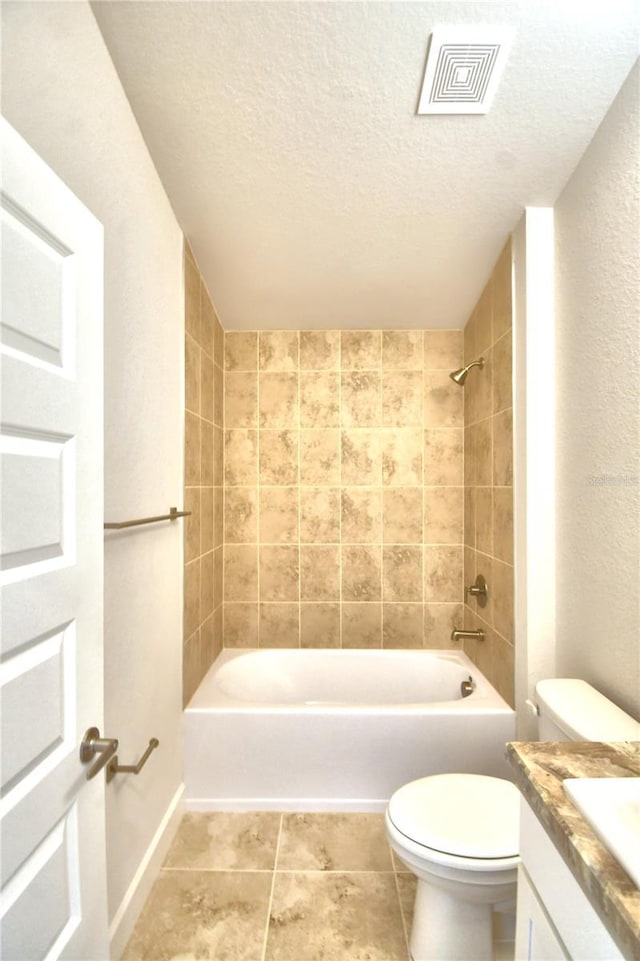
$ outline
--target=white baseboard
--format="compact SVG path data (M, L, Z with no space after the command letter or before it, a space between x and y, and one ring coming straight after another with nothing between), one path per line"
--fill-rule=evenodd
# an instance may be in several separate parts
M120 959L137 919L148 896L184 813L184 784L181 784L171 801L145 854L119 906L109 927L110 957L113 961Z
M369 813L385 811L389 799L315 798L186 798L185 803L186 810L194 812L220 811L224 812L243 811L314 812L349 813Z

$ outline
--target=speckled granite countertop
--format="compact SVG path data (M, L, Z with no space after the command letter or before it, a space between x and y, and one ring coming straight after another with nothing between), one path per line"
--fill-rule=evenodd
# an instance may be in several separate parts
M640 777L640 742L601 743L597 742L515 742L507 745L507 758L515 770L515 781L623 954L630 961L640 961L640 891L615 859L602 844L565 792L562 781L567 778L596 777Z

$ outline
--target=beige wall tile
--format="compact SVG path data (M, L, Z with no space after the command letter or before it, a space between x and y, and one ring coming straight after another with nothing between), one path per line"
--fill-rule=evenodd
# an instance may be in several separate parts
M224 484L224 430L220 427L214 426L213 432L214 446L214 462L213 485L220 487Z
M383 601L423 601L423 550L422 546L393 545L383 547L382 551L383 561Z
M340 603L301 603L300 608L300 647L305 648L340 648Z
M432 547L427 545L424 549L425 590L425 602L458 602L462 595L462 564L463 556L461 547L445 546Z
M428 428L451 427L463 427L463 390L451 380L447 371L437 371L429 370L424 372L424 426Z
M463 624L463 605L454 603L425 603L424 608L424 647L432 649L451 649L457 646L450 639L451 631L455 628L461 628Z
M340 331L336 330L318 331L312 330L300 331L300 369L305 370L318 370L337 369L340 365Z
M256 545L249 546L225 545L224 550L224 601L258 601L258 549Z
M224 368L224 333L219 320L214 311L214 351L213 355L214 363L218 365L219 367Z
M382 429L382 482L384 486L416 486L421 483L423 476L423 432L418 428Z
M227 331L224 335L225 353L225 370L230 371L256 371L258 364L257 346L258 340L258 335L256 331L246 332Z
M464 543L471 547L475 547L475 528L476 520L475 516L476 496L476 487L464 487Z
M481 420L491 416L493 412L493 349L489 348L482 352L485 361L483 369L473 368L470 372L467 384L473 383L476 394L475 419ZM464 391L469 389L465 386Z
M300 427L305 428L340 427L339 380L339 374L332 372L300 372Z
M200 547L198 553L204 554L213 549L214 544L213 540L214 508L214 498L213 487L200 487Z
M503 411L492 418L494 426L493 449L493 485L498 486L511 486L513 481L512 420L512 409Z
M298 431L280 430L260 430L259 447L259 483L265 485L292 485L298 483Z
M295 603L260 603L260 648L299 648L299 605Z
M200 556L201 518L201 499L200 488L189 487L184 489L184 510L191 513L191 516L185 517L184 522L184 556L186 564Z
M223 594L224 584L224 550L222 547L214 548L214 610L222 605L224 598Z
M279 331L260 331L259 336L258 365L260 370L269 371L297 371L299 366L298 355L298 331L292 330L281 330Z
M381 423L381 382L380 373L376 371L359 371L355 372L342 373L341 381L342 425L346 428L361 427L379 427Z
M260 426L266 428L297 428L299 419L298 400L298 374L287 372L280 373L266 372L260 372L259 377L260 403L259 420Z
M186 331L194 338L196 342L200 343L200 279L198 271L191 259L187 257L184 264L185 274L185 323Z
M425 370L444 370L449 373L463 365L463 339L461 330L424 330L424 361L423 365Z
M324 487L310 488L300 487L300 535L302 543L337 543L340 539L340 492L338 488Z
M300 547L300 597L302 601L338 601L340 597L340 549L338 545L333 546L319 545L305 545Z
M200 559L198 558L185 566L184 575L184 637L189 638L198 628L200 624Z
M224 639L226 647L259 647L259 618L258 614L259 608L257 603L224 603Z
M347 602L341 604L342 628L342 648L364 648L371 649L382 648L382 603L351 603Z
M226 486L244 485L249 486L256 485L258 478L258 454L257 431L246 429L225 430L224 437L224 482Z
M226 544L243 543L258 543L258 496L256 487L230 487L225 490L224 501L224 540Z
M201 622L208 618L213 611L214 601L214 559L212 551L200 557L200 620Z
M297 543L299 537L298 514L298 487L260 487L260 519L259 530L261 543Z
M463 468L464 459L463 454L463 429L426 429L424 433L424 484L431 486L445 486L460 485L464 483Z
M430 487L425 490L424 501L424 544L461 544L463 539L463 503L464 487Z
M213 488L213 500L214 524L213 528L214 534L214 541L213 539L214 548L218 548L223 546L224 528L224 487Z
M476 534L475 545L477 550L486 554L493 555L493 503L492 488L488 487L478 487L476 490Z
M200 631L200 655L201 659L200 668L200 673L202 677L206 674L214 659L219 652L216 646L215 621L213 614L203 622Z
M207 486L213 486L214 480L214 429L211 422L201 419L200 426L200 445L201 467L201 484Z
M201 289L200 293L201 303L201 316L200 343L203 349L212 360L214 356L215 318L215 312L212 305L207 291L205 285L201 281Z
M261 546L259 554L260 586L260 601L297 601L299 597L299 548L295 546Z
M382 334L382 367L387 370L409 370L420 371L423 366L423 330L384 330Z
M422 399L423 392L422 371L384 371L382 377L382 425L386 427L422 427L423 420Z
M341 431L341 478L343 484L348 485L378 486L381 482L382 476L382 463L381 432L377 430L359 430L354 429Z
M213 369L214 382L213 385L213 396L214 400L213 409L213 419L215 424L221 428L225 427L224 426L224 371L215 363Z
M476 359L477 359L476 346L477 312L477 306L473 311L467 323L464 328L463 337L463 356L464 364L467 364Z
M199 553L203 554L214 548L214 492L212 487L202 487L200 490L200 536Z
M346 601L373 601L381 599L381 550L379 546L371 545L367 546L342 546L342 599Z
M514 603L513 586L513 567L495 559L493 566L493 623L496 630L502 637L511 643L513 642L513 607Z
M380 488L348 487L342 490L342 516L341 539L343 543L376 543L380 541L381 535L382 502Z
M202 350L201 355L201 370L200 374L201 394L201 416L205 419L213 423L214 417L214 368L213 361Z
M200 632L196 631L185 643L183 649L183 707L187 704L193 695L199 684L201 679Z
M256 428L258 419L257 397L258 383L256 372L237 372L233 371L225 373L225 425L226 429L235 428Z
M423 604L393 603L383 603L383 612L382 645L384 649L412 648L423 648Z
M196 414L200 414L200 357L201 351L199 346L193 337L187 333L185 336L185 405L186 409Z
M511 328L495 343L494 350L493 403L492 412L498 412L512 406L512 337Z
M185 484L188 486L199 486L201 477L200 462L200 417L187 411L185 414Z
M475 483L479 486L491 486L493 482L493 467L492 469L494 423L495 418L488 418L475 424L476 449L475 447L476 464Z
M400 487L396 488L384 488L383 493L383 542L389 544L416 544L422 542L423 530L423 494L422 487Z
M305 428L300 431L300 483L305 486L334 485L340 483L340 431L336 429L317 429Z
M357 368L374 370L379 368L381 364L381 331L341 330L341 365L344 370Z
M493 492L493 540L495 557L507 563L513 563L513 491L511 487L494 487Z

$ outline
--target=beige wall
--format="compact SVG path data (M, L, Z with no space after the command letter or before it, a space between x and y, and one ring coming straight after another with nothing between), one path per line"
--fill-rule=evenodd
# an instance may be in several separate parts
M223 504L223 332L190 250L185 244L185 470L184 509L192 513L185 521L184 621L183 641L183 699L186 704L222 646Z
M472 640L464 643L464 649L510 704L514 700L513 528L512 371L511 247L507 243L464 330L464 351L465 363L485 357L485 369L473 368L469 373L464 390L465 400L465 543L464 578L466 586L473 584L478 573L484 575L488 585L488 603L483 609L474 597L469 596L465 605L465 627L485 630L485 641Z
M447 376L462 360L462 331L304 331L229 332L225 334L225 514L224 646L299 647L447 647L452 625L461 625L463 588L463 393Z

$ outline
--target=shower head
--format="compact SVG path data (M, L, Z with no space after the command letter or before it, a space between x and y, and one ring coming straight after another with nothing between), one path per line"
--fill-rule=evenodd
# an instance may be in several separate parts
M473 362L453 372L449 376L454 382L460 386L464 386L469 371L472 367L477 366L483 369L485 361L482 356L478 361Z

